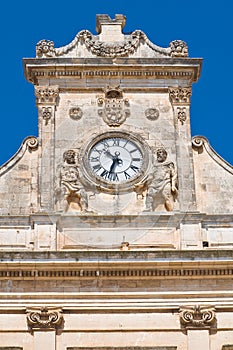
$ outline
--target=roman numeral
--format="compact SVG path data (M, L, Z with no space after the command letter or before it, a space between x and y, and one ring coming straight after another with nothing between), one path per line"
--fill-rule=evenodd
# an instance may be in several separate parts
M129 152L132 153L138 150L137 149L137 148L134 149Z
M102 177L106 179L109 177L109 172L106 170L105 170L99 175Z
M99 157L90 157L90 161L93 162L99 162Z
M124 172L125 178L128 179L131 177L125 170Z
M130 168L135 172L136 172L140 169L139 168L133 165L131 165Z
M106 140L102 140L101 143L102 144L103 144L105 148L109 148L109 145Z
M108 180L115 181L119 181L118 174L113 172L112 174L110 171L108 178L110 179Z
M102 152L102 150L98 150L97 148L92 149L99 154L103 153Z
M93 168L96 173L100 168L101 170L101 165L99 164L95 165L94 164Z
M119 144L120 140L118 139L113 139L113 146L119 146Z
M131 160L136 162L137 161L141 161L141 158L131 158L133 159Z

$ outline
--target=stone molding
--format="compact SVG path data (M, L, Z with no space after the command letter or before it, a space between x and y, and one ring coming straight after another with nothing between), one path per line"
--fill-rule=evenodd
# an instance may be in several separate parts
M99 347L85 347L85 350L177 350L177 347L175 346L155 346L151 347L145 346L136 346L118 347L112 347L103 346ZM84 350L84 348L82 347L67 347L67 349L65 350Z
M44 39L39 41L36 46L36 56L37 58L65 56L67 54L78 45L78 43L85 45L86 49L91 52L92 55L102 57L108 57L112 58L119 57L124 57L135 53L141 43L145 43L148 47L154 51L162 57L188 57L188 46L184 41L180 40L175 40L170 43L169 47L165 48L160 47L152 43L148 38L145 33L140 30L135 30L129 35L125 35L125 40L122 42L110 43L99 41L99 36L93 35L90 31L86 30L81 30L69 44L59 48L54 48L54 42L49 40Z
M19 149L13 157L8 161L0 167L0 176L1 176L8 171L14 166L15 166L18 161L22 158L27 150L32 151L36 150L38 147L38 141L37 137L31 136L29 136L23 141Z
M210 328L216 322L216 318L215 309L213 306L207 306L195 305L193 306L184 306L180 308L179 312L181 325L185 327L186 328Z
M42 307L34 307L36 308L31 308L26 310L28 327L32 330L54 330L60 328L62 325L64 320L63 319L62 310L58 308Z
M88 70L82 71L78 70L59 70L59 68L55 69L57 70L52 69L48 71L48 67L43 67L44 71L38 70L39 71L34 70L32 74L36 77L42 77L47 75L49 76L78 76L82 78L91 76L92 77L97 77L118 76L122 77L126 76L137 77L137 78L142 77L148 78L149 77L154 77L164 79L169 79L179 77L179 78L184 77L182 78L188 79L192 78L193 74L192 70L185 70L185 66L183 71L177 70L164 70L149 71L141 69L142 70L115 70L111 66L111 70L107 69L97 70Z
M190 279L188 278L199 278L205 276L205 278L212 277L228 277L232 278L233 274L233 269L229 268L198 268L194 269L188 268L169 268L159 269L145 268L119 269L113 268L112 264L110 264L109 268L92 268L88 267L83 269L77 267L60 269L54 266L50 269L43 266L43 269L32 267L31 269L27 267L11 269L12 270L2 268L0 271L0 280L8 278L15 280L19 280L23 278L29 279L61 279L80 279L92 279L96 277L101 278L129 278L133 279L144 278L148 279L155 278L161 278L168 277L173 279L176 278Z
M219 155L211 146L208 140L208 139L203 136L194 136L192 139L192 145L193 149L199 153L201 153L205 150L212 159L219 165L231 174L233 174L233 166L230 164Z

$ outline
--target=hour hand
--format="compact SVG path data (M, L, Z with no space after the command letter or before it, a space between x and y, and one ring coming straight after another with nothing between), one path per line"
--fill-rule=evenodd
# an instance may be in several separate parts
M104 153L106 156L112 159L114 159L114 156L108 151L110 150L105 150Z

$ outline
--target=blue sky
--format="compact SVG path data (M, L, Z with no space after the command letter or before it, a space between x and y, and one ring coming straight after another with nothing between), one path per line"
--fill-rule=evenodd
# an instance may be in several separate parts
M181 39L188 43L190 57L204 57L202 74L199 82L193 85L191 116L192 135L202 135L208 138L212 147L226 160L233 165L233 149L232 145L233 119L232 91L233 73L232 65L233 61L232 28L232 0L215 1L205 0L186 1L182 0L168 0L164 1L150 0L110 0L66 1L42 0L38 1L20 1L5 1L0 6L1 54L1 82L0 87L1 111L0 146L0 164L4 163L16 152L24 138L30 135L37 135L37 114L33 86L25 80L23 70L22 57L35 57L35 47L37 42L42 39L49 39L55 42L55 48L68 44L80 30L87 29L95 34L95 17L97 13L105 13L113 17L117 13L121 13L127 16L127 21L124 31L128 32L138 29L144 31L151 41L160 46L167 47L172 40Z

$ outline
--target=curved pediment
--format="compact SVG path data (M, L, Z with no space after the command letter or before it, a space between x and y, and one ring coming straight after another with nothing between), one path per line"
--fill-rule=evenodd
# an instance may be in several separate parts
M98 35L93 35L89 30L81 30L69 44L59 48L54 48L54 42L49 40L42 40L37 43L36 48L36 54L37 58L62 57L87 57L88 53L90 57L106 57L110 58L121 57L137 57L141 58L146 57L160 58L167 57L188 57L188 48L186 43L181 40L175 40L170 43L169 47L165 48L160 47L151 42L144 32L140 30L136 30L127 35L122 33L122 29L124 25L125 17L121 15L116 15L116 18L112 20L108 15L97 15L97 27ZM105 33L112 33L110 35Z
M208 139L203 136L194 136L192 139L192 145L194 149L198 151L198 153L202 153L205 150L210 157L219 165L227 171L232 174L233 174L233 166L230 164L219 155L211 146L208 140Z
M22 159L24 155L27 150L36 150L38 147L38 141L37 137L31 136L27 136L23 141L20 147L16 153L6 162L1 166L0 167L0 177L16 165L20 159Z

